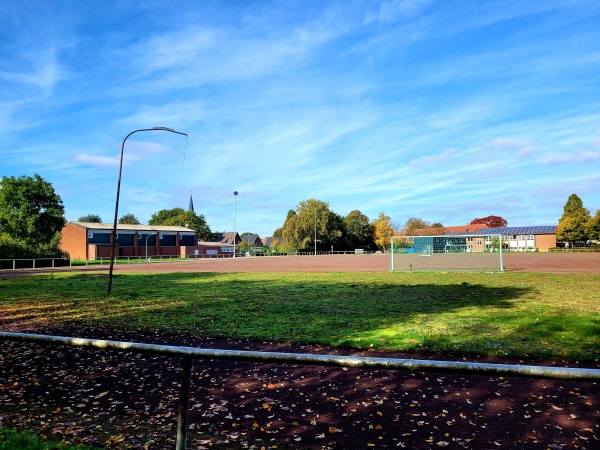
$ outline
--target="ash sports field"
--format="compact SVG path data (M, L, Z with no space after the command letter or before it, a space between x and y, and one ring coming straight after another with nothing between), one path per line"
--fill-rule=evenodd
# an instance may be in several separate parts
M390 267L390 256L386 254L346 255L339 255L253 257L247 257L216 259L201 259L178 262L156 262L140 264L119 264L115 266L115 271L122 272L379 272L388 271ZM600 253L508 253L503 256L505 270L511 272L566 273L600 273Z

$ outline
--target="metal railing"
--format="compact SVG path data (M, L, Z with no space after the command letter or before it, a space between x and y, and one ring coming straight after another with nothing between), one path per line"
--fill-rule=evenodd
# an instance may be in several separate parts
M36 269L43 268L50 268L70 266L71 262L70 258L54 258L49 257L45 258L30 258L8 259L0 259L0 270Z
M464 374L506 376L529 378L540 378L595 382L600 381L600 369L573 368L538 366L449 361L364 357L333 355L268 352L237 350L208 349L180 346L173 346L59 336L5 332L0 332L0 341L4 340L63 345L75 347L92 347L97 349L130 352L144 352L168 356L183 357L176 445L176 450L186 450L190 391L191 393L192 364L194 359L210 359L273 363L278 363L392 370L401 370L415 372L438 372Z
M600 251L600 247L572 247L570 248L550 248L547 252L554 253L599 253Z

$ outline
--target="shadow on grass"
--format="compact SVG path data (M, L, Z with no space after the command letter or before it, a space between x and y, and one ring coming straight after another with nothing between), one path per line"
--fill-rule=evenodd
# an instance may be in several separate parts
M447 279L445 284L426 276L408 278L379 274L277 274L166 273L162 274L120 274L115 277L112 296L105 297L107 276L83 274L21 278L13 281L21 299L16 302L6 298L12 291L8 282L0 283L0 303L4 324L26 324L26 329L46 324L65 324L122 330L276 342L291 342L361 348L401 349L423 351L481 352L486 349L495 352L506 348L510 322L518 319L513 311L520 300L532 291L531 287L482 284L477 276ZM509 311L506 321L499 329L496 320L505 311ZM474 282L457 281L467 279Z

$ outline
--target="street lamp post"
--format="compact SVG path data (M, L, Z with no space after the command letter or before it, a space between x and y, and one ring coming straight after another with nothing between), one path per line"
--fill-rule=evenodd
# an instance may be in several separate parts
M176 131L170 128L162 127L152 127L154 128L140 129L133 131L126 136L123 141L120 156L120 163L117 188L114 219L113 227L111 235L111 258L109 270L108 290L107 291L108 295L110 295L112 290L112 279L115 256L115 249L116 233L118 212L120 189L124 151L125 141L134 133L146 131L165 131L182 135L189 136L185 133Z
M234 198L234 217L233 238L233 258L235 258L236 254L236 200L238 194L239 194L238 190L233 192Z
M315 209L315 213L314 238L314 254L316 257L317 253L317 212Z
M145 244L146 259L148 262L148 238L152 236L152 234L148 234L146 237Z

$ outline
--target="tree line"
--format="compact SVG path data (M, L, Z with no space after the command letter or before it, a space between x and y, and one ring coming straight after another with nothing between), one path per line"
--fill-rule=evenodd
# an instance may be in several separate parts
M295 210L289 210L282 226L274 231L272 248L276 251L287 252L316 249L320 251L361 249L370 250L384 250L388 248L391 236L421 229L443 227L441 222L430 223L420 218L412 217L400 226L394 224L389 216L382 212L372 221L359 210L353 210L344 217L331 210L328 203L320 200L312 199L300 202ZM51 184L35 173L34 177L2 177L0 184L0 258L67 257L59 248L60 232L67 222L64 216L64 206L62 200ZM579 245L587 242L600 240L600 208L593 217L576 194L571 194L563 209L563 214L558 223L556 237L559 244ZM151 215L149 225L185 226L197 232L199 240L212 241L216 239L217 233L212 232L204 216L179 208L161 210ZM506 220L499 216L488 216L474 219L471 224L481 223L493 228L508 226ZM140 224L139 219L128 212L119 218L120 224ZM101 217L92 213L78 218L83 222L102 222Z

